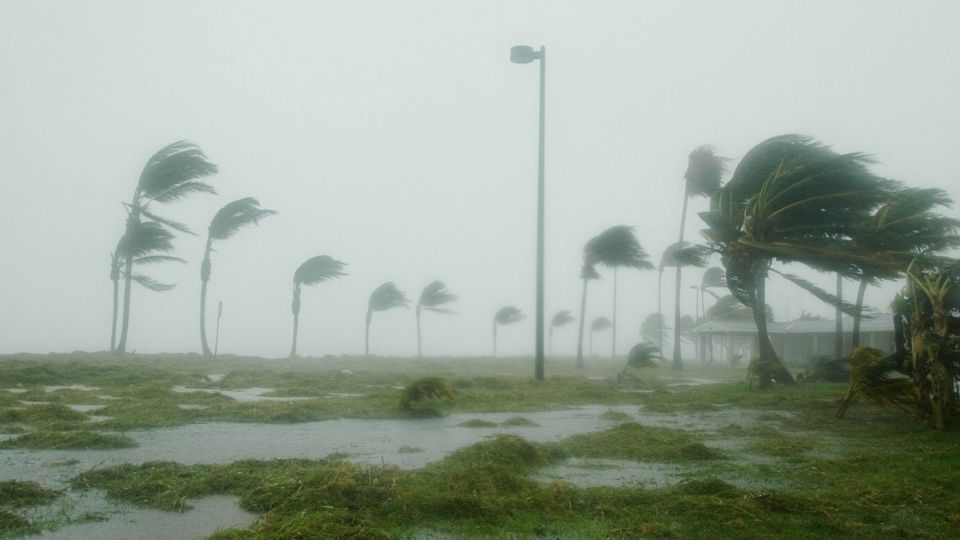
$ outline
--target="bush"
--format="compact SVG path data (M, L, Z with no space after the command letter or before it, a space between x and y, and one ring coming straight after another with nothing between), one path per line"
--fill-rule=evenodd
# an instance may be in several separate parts
M425 417L437 416L441 415L440 407L443 403L456 399L456 394L445 379L437 377L426 377L410 384L402 391L400 401L400 408L412 416Z

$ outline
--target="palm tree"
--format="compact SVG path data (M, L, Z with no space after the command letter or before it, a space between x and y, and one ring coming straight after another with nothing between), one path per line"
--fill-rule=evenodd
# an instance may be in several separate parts
M613 324L610 319L601 316L594 319L591 324L590 331L590 338L589 342L590 348L590 355L594 356L593 347L593 337L594 333L604 331L613 328Z
M165 254L173 251L173 234L167 229L155 222L141 222L132 227L130 234L125 234L121 239L116 249L111 255L111 271L110 276L113 283L113 297L112 326L110 348L111 352L116 349L116 340L119 300L119 284L121 277L125 277L125 256L131 256L136 264L151 264L165 262L175 262L186 263L183 259ZM152 291L163 292L172 289L174 285L159 282L143 274L134 274L129 278Z
M549 350L548 354L552 355L552 341L554 330L554 328L563 327L576 319L571 314L569 310L562 310L555 313L552 319L549 331Z
M686 266L702 268L706 266L709 250L703 246L682 241L669 245L662 255L658 270L658 313L662 314L662 308L661 297L663 272L666 267L673 267L680 268ZM673 369L682 369L682 362L680 358L678 334L675 332L673 363ZM675 299L675 306L674 329L679 328L680 313L679 308L679 288ZM662 342L657 344L662 350Z
M495 313L493 320L493 356L497 357L497 330L499 325L504 325L513 324L522 320L525 318L521 310L511 305L509 305L502 308Z
M612 340L611 357L615 356L616 348L617 290L617 271L619 267L632 268L639 270L654 269L653 265L649 262L647 254L635 236L632 227L621 225L617 225L607 229L588 241L584 248L584 264L594 268L597 264L614 269L612 329Z
M585 261L581 269L580 276L583 282L579 322L577 354L577 360L576 364L578 368L584 368L583 357L583 344L585 320L585 316L587 293L587 285L589 280L596 280L600 278L599 274L594 267L586 262L586 253L585 255Z
M293 323L293 334L290 358L297 356L297 347L298 329L301 300L301 290L303 285L313 285L346 275L343 271L346 264L325 255L319 255L311 258L301 264L296 271L293 278L293 299L292 303Z
M960 220L946 217L935 213L936 207L950 207L952 203L950 196L941 189L904 188L896 191L874 212L864 229L855 237L856 241L870 251L888 251L901 252L910 256L917 254L934 254L960 245L960 239L957 235ZM859 346L864 294L867 286L880 280L894 279L901 275L900 271L885 272L881 269L861 273L853 317L853 329L851 348L855 349Z
M369 357L369 341L370 327L374 311L384 311L400 307L407 307L410 301L394 282L385 282L373 291L368 301L368 309L366 314L365 351L365 355Z
M713 146L703 145L694 149L688 156L688 166L684 176L684 191L678 245L683 247L688 205L690 197L711 197L719 190L723 174L726 172L726 163L727 159L716 154ZM675 264L675 308L674 327L679 330L680 310L680 300L682 281L682 272L683 264ZM673 365L674 369L682 369L682 364L680 349L680 339L679 332L675 332L674 338ZM703 265L694 265L702 268L707 264L704 259Z
M721 254L730 291L753 311L758 333L760 362L773 367L772 376L779 383L793 383L793 378L783 366L772 347L767 330L765 284L773 261L798 262L821 271L854 274L856 268L895 268L900 264L897 258L887 253L869 252L854 241L858 228L887 196L890 187L869 172L867 165L871 159L860 153L839 154L805 136L783 135L766 140L749 151L738 166L731 180L711 198L711 211L700 214L709 227L704 234Z
M183 232L191 232L185 225L163 218L153 212L152 205L174 202L196 193L215 193L214 187L198 179L217 173L217 166L209 161L199 147L187 141L178 141L161 149L150 158L142 171L131 201L126 207L128 214L124 236L136 235L137 227L145 220ZM134 267L137 257L133 251L123 251L118 254L123 260L124 293L121 335L115 351L119 353L125 352L129 333L131 286L134 277ZM131 250L135 242L121 242Z
M457 296L450 292L442 281L436 280L427 285L422 291L416 309L417 340L418 350L418 357L422 357L421 340L421 330L420 317L422 308L432 312L447 314L454 314L454 311L441 307L457 300Z
M212 268L210 256L213 251L213 242L229 239L243 227L251 224L257 225L262 218L277 214L275 210L261 209L257 200L253 198L243 198L227 204L216 213L210 224L201 267L200 328L202 351L205 356L212 356L213 352L209 348L207 341L205 322L206 294Z
M634 345L629 351L624 368L619 377L621 381L627 378L628 369L639 369L657 367L658 361L662 359L660 352L656 345L650 342L645 342Z
M700 316L705 316L706 309L704 293L713 296L715 300L719 299L718 295L710 290L714 288L726 288L726 281L724 271L722 267L710 267L703 274L699 288L701 299L701 306L702 312Z
M654 344L663 342L663 334L670 328L665 324L662 314L654 312L650 314L646 317L641 325L640 333L644 340Z

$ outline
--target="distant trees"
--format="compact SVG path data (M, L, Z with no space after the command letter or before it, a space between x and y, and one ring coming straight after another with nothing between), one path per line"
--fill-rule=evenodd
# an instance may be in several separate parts
M498 326L503 325L507 325L516 323L524 319L525 317L521 310L511 305L509 305L502 308L495 313L493 320L493 356L497 357L497 340Z
M436 280L428 284L422 291L416 309L417 345L418 357L422 357L421 334L421 321L420 323L421 310L425 310L438 313L449 314L454 314L454 311L441 307L457 300L457 296L450 292L442 281Z
M670 329L665 325L663 315L659 313L650 313L644 320L641 325L640 333L644 340L654 344L662 343L665 332Z
M217 172L217 166L208 161L204 153L195 144L185 141L178 141L161 149L148 160L142 171L130 203L126 204L127 216L124 237L118 245L118 250L112 260L111 276L116 275L124 280L124 293L121 332L115 352L124 353L128 344L131 297L131 284L135 279L134 266L138 261L138 243L133 238L142 232L140 227L148 222L161 227L189 233L189 227L155 214L153 206L177 201L197 193L215 193L214 188L200 179ZM118 273L112 269L118 267L123 269ZM146 285L149 281L137 280Z
M594 319L591 324L590 329L590 340L589 338L590 352L592 357L594 355L593 340L594 333L604 331L613 328L613 324L611 320L606 317L601 316Z
M400 307L407 307L410 301L394 282L385 282L374 290L371 294L368 301L368 308L365 319L366 323L365 340L365 355L369 356L369 343L370 327L374 312L380 311L384 311Z
M571 314L569 310L562 310L555 313L551 321L549 332L549 350L548 354L552 354L552 341L555 328L560 328L574 321L575 319Z
M299 318L301 303L301 290L304 285L313 285L346 275L343 271L346 264L323 254L311 258L301 264L295 272L293 279L293 299L292 303L293 323L293 333L290 357L295 357L297 353L297 346Z
M584 261L581 268L580 277L582 281L582 293L580 311L578 337L576 364L578 368L584 368L583 355L584 330L586 315L587 286L589 280L596 280L600 278L599 274L593 266L588 261L587 253L584 253Z
M200 320L200 328L202 352L206 356L212 356L213 354L208 345L206 333L206 295L212 267L210 258L214 242L228 239L245 226L258 224L261 219L276 214L274 210L260 208L259 203L256 198L244 198L231 202L224 206L215 214L208 228L208 236L204 251L201 267Z
M685 266L691 266L701 268L706 266L709 250L703 246L681 241L670 245L663 253L658 268L658 313L662 314L661 292L663 272L665 268L672 267L679 269ZM680 357L679 343L679 334L675 333L673 363L673 369L682 369L682 361ZM674 329L679 328L680 313L679 308L679 292L675 297L675 306ZM662 342L657 345L662 349Z

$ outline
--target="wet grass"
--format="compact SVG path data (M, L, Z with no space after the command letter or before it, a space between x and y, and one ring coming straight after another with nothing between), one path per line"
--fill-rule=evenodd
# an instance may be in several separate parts
M48 504L62 495L59 491L48 489L34 482L13 481L0 481L0 536L19 536L39 532L40 526L23 515L20 511L33 507Z
M725 457L723 453L705 446L683 430L658 427L649 427L633 422L620 424L608 430L569 437L555 446L560 452L578 457L622 459L638 461L677 462L721 459Z
M114 449L135 447L136 443L127 436L120 434L101 433L93 431L32 431L0 442L0 448L44 449L65 450L93 450Z

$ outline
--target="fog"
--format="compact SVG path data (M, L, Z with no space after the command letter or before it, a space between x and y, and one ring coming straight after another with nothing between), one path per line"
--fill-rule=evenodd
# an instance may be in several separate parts
M150 267L150 275L178 286L158 294L134 286L128 349L144 352L199 352L199 272L207 225L218 208L240 197L253 197L279 213L217 245L208 297L211 328L218 300L224 302L220 352L283 357L290 348L292 276L299 263L322 253L348 263L348 276L303 289L299 349L301 355L362 354L367 296L384 281L394 281L415 301L424 285L439 278L459 297L456 315L425 314L422 325L425 355L489 355L493 313L509 303L523 309L528 319L498 332L501 355L532 354L535 273L538 69L508 61L513 44L546 45L546 314L579 308L581 248L588 239L612 224L632 225L654 263L677 236L688 152L709 143L735 162L757 142L782 133L806 133L842 152L861 151L876 156L875 172L920 187L941 187L960 200L954 162L960 147L960 43L955 34L960 4L947 2L424 2L48 2L5 0L0 12L0 353L108 349L112 296L108 257L122 234L128 202L145 161L163 145L185 138L199 145L221 171L210 179L219 195L200 195L156 210L164 216L189 224L199 236L178 235L175 253L189 263ZM641 321L657 307L657 272L619 271L618 351L634 344ZM374 314L370 352L387 356L417 353L413 308ZM832 317L832 308L773 277L767 298L779 320L807 311ZM602 270L603 280L591 283L588 318L611 315L612 272ZM692 314L701 271L685 270L683 312ZM698 241L706 199L693 199L686 238ZM570 325L556 333L554 352L573 354L577 331ZM866 304L884 309L898 285L869 289ZM673 272L664 277L664 313L672 319ZM832 276L804 274L829 289ZM597 351L609 350L609 333L597 339Z

